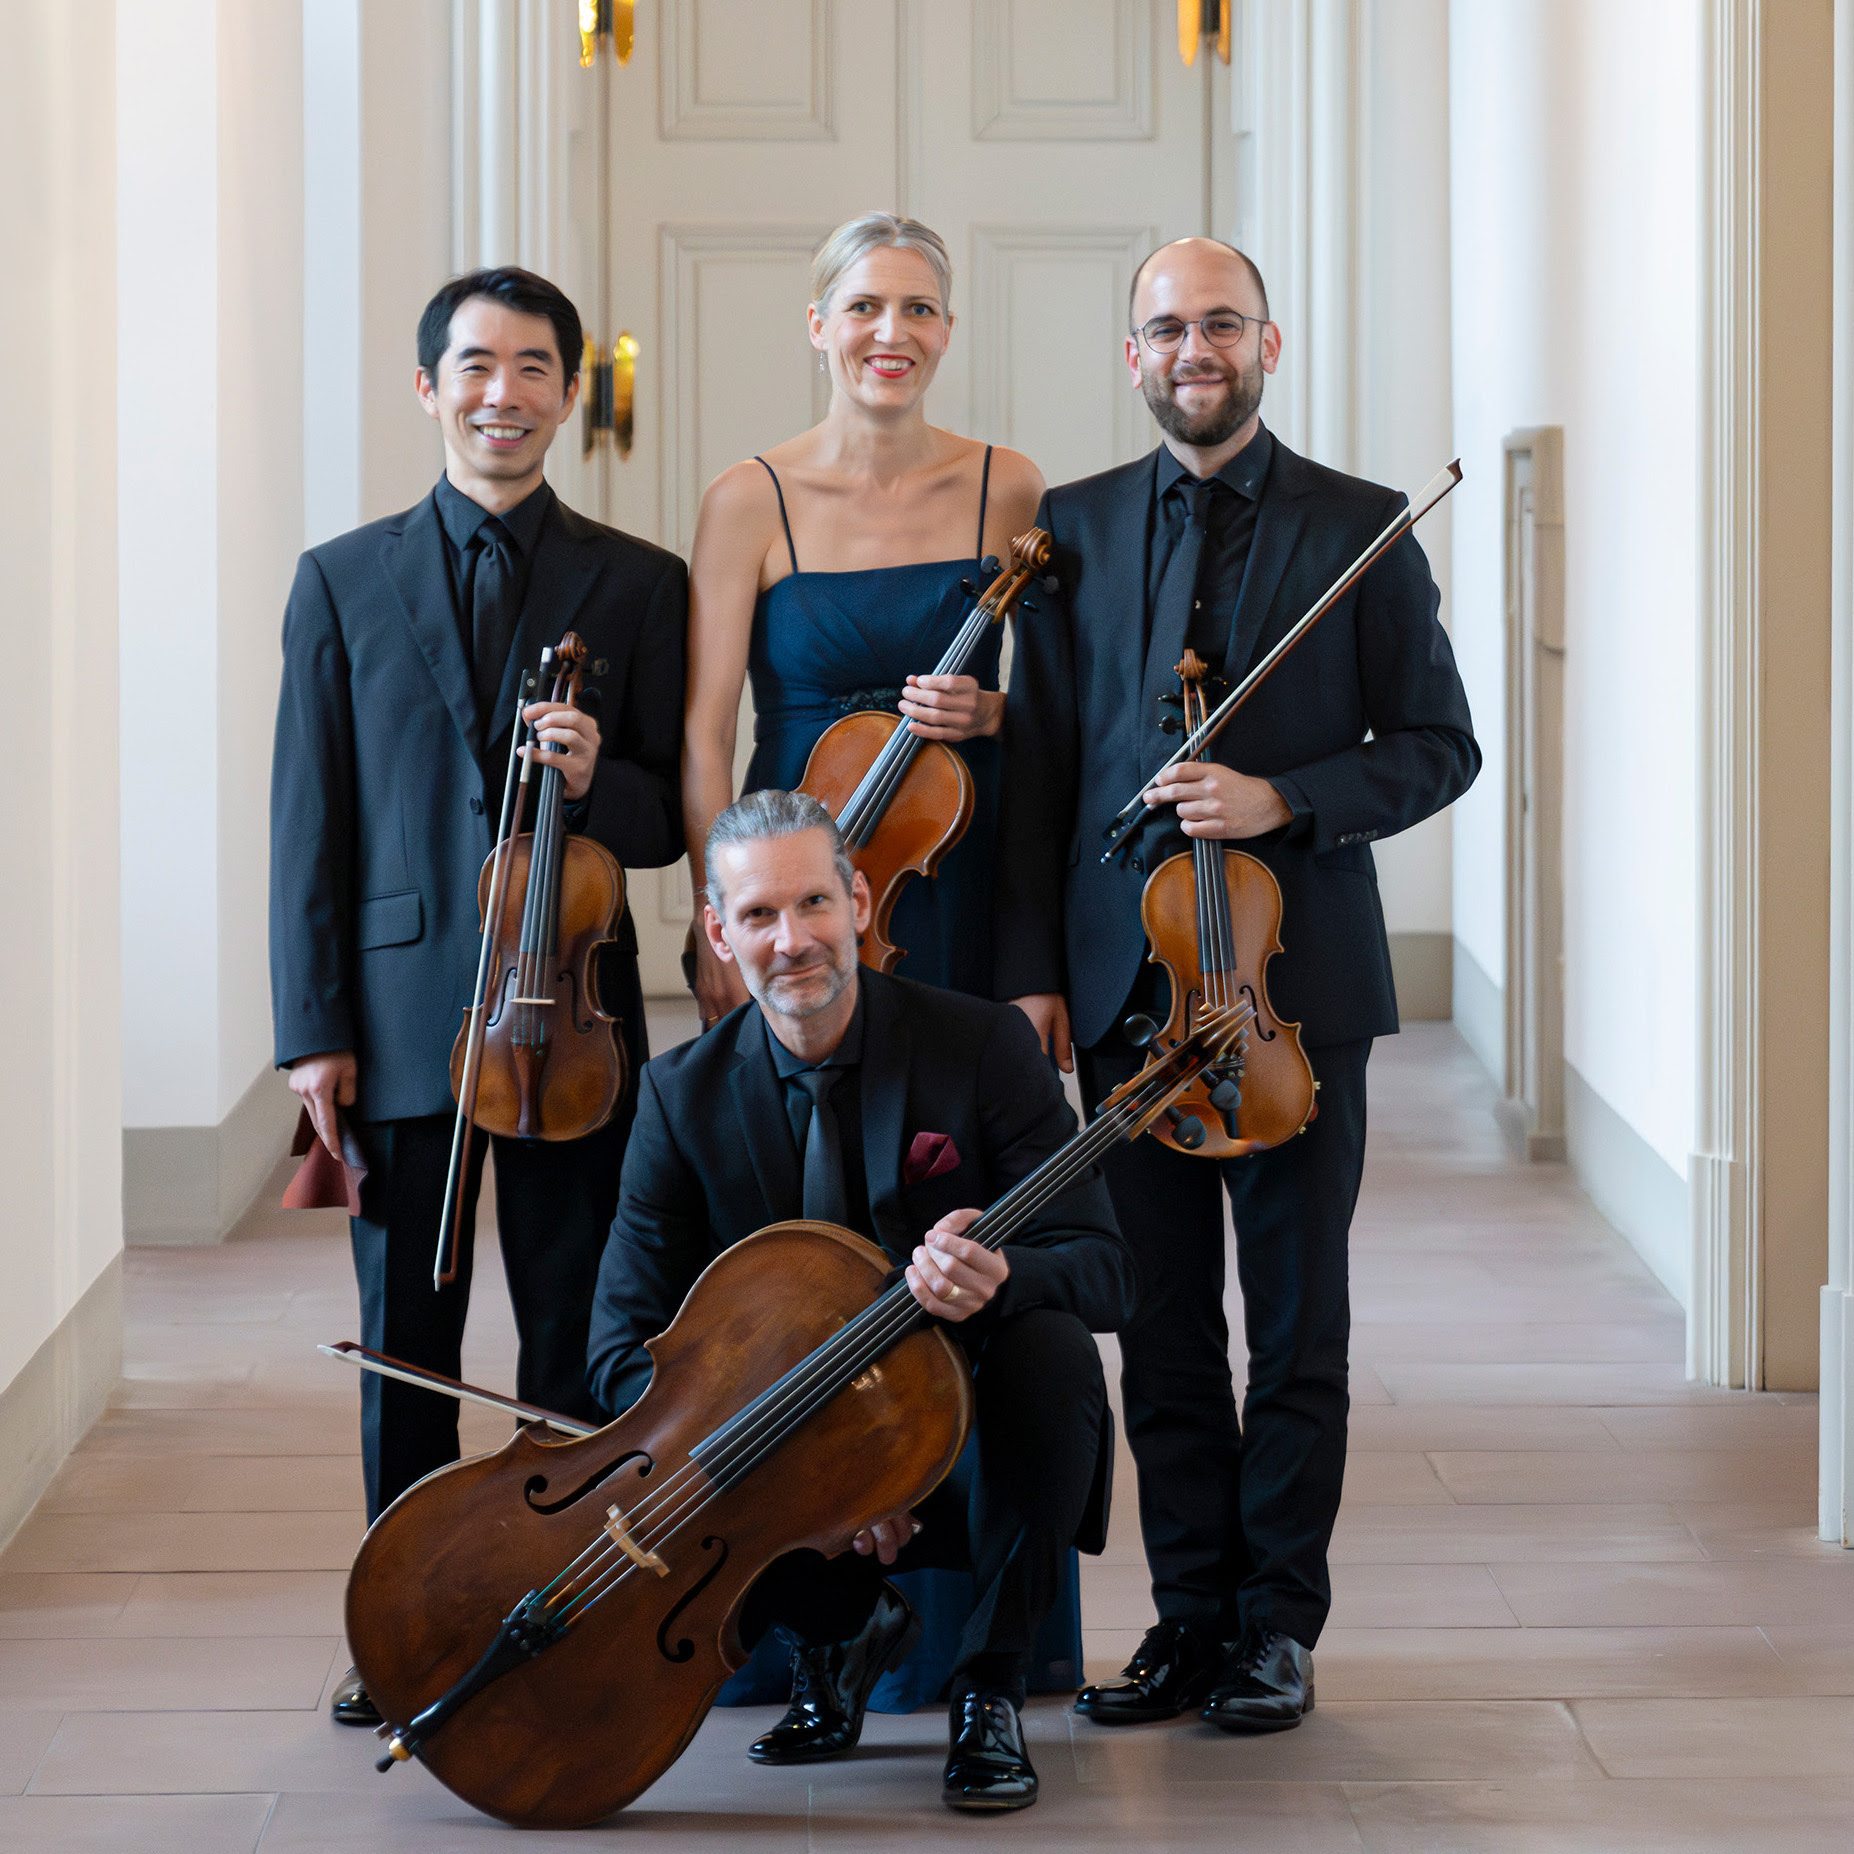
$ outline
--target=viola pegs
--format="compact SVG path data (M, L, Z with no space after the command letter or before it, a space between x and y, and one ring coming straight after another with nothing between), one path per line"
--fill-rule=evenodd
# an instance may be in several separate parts
M1165 716L1160 720L1159 731L1166 735L1175 735L1184 732L1184 723L1180 717L1172 716Z
M978 597L980 588L969 578L962 577L959 583L962 591L967 597Z
M1193 1151L1204 1145L1206 1133L1202 1123L1197 1117L1186 1114L1175 1105L1166 1107L1165 1113L1172 1127L1174 1141L1184 1151Z
M1036 613L1038 609L1035 603L1027 599L1020 599L1018 603L1018 610L1027 613Z
M1183 704L1183 698L1181 692L1173 691L1159 694L1156 699L1159 704L1175 707L1182 708Z
M1040 589L1047 594L1054 595L1060 590L1059 581L1054 574L1044 575L1040 582Z
M1207 1097L1211 1106L1220 1114L1227 1115L1232 1113L1241 1105L1241 1092L1235 1081L1228 1077L1222 1077L1210 1091Z
M995 555L987 555L980 563L980 571L988 579L994 578L1001 572L1001 563Z
M1121 1027L1124 1038L1133 1048L1145 1048L1158 1035L1158 1025L1151 1017L1136 1012L1126 1018Z

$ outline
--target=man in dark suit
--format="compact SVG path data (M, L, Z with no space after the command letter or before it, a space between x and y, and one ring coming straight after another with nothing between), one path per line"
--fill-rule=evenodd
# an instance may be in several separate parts
M1232 1732L1292 1727L1313 1702L1310 1654L1331 1604L1326 1554L1343 1480L1348 1392L1347 1243L1365 1145L1365 1071L1371 1040L1399 1027L1370 844L1440 810L1472 782L1480 760L1427 564L1414 538L1402 539L1317 626L1218 738L1210 759L1157 774L1177 746L1176 667L1189 647L1234 685L1404 505L1402 496L1301 459L1260 424L1261 389L1280 352L1260 276L1245 256L1212 240L1190 238L1157 251L1136 275L1125 358L1165 438L1146 459L1049 492L1038 520L1053 536L1061 605L1019 631L1007 712L996 926L996 995L1019 1001L1064 1069L1073 1046L1089 1111L1144 1060L1121 1028L1131 1012L1165 1021L1166 981L1145 959L1139 903L1146 876L1195 837L1237 841L1272 870L1283 894L1282 945L1266 976L1276 1014L1296 1022L1322 1091L1306 1134L1261 1155L1214 1165L1142 1137L1105 1162L1116 1213L1140 1267L1141 1305L1122 1337L1124 1417L1138 1469L1142 1525L1159 1619L1120 1681L1084 1689L1077 1709L1105 1724L1168 1718L1192 1706ZM1248 1384L1239 1424L1228 1358L1221 1183L1232 1206L1248 1349ZM1103 830L1144 782L1155 817L1126 851L1103 866Z
M475 272L441 288L420 320L416 390L442 431L447 469L424 502L305 553L287 607L272 790L271 955L276 1054L331 1152L342 1151L336 1109L345 1113L368 1167L352 1232L364 1344L451 1375L458 1374L484 1141L474 1141L455 1284L434 1292L432 1274L452 1139L451 1049L473 995L479 948L478 877L494 841L522 675L570 628L588 645L590 697L579 710L538 700L523 710L564 776L567 822L631 866L663 866L682 852L678 780L687 572L678 557L582 518L560 503L542 476L546 451L577 402L581 328L571 302L544 279L511 269ZM583 1375L592 1286L616 1199L634 1092L601 1129L572 1142L495 1139L498 1231L521 1343L517 1395L568 1414L593 1414ZM447 1398L369 1374L362 1381L363 1459L370 1521L409 1485L458 1456L457 1405ZM597 969L601 1004L621 1020L633 1076L647 1056L632 923L627 912ZM357 1725L378 1719L353 1678L336 1694L336 1717Z
M996 1251L963 1235L980 1213L1074 1136L1075 1121L1020 1012L859 969L856 947L870 919L870 897L825 808L804 795L762 790L721 813L708 833L706 933L720 960L738 966L753 1000L646 1068L620 1203L599 1277L589 1359L592 1388L607 1411L625 1410L643 1393L652 1372L645 1342L666 1328L702 1269L723 1249L769 1224L804 1216L851 1228L888 1251L923 1308L947 1324L974 1364L979 1461L969 1489L946 1481L914 1515L890 1515L855 1539L856 1555L793 1554L771 1566L750 1595L742 1632L748 1646L777 1625L795 1650L792 1710L749 1751L758 1762L792 1762L839 1754L854 1746L874 1681L911 1646L911 1612L880 1566L971 1568L979 1595L954 1669L945 1801L959 1809L1023 1808L1037 1793L1020 1726L1026 1659L1072 1544L1102 1549L1112 1433L1094 1332L1117 1329L1132 1308L1132 1271L1097 1171L1089 1167Z

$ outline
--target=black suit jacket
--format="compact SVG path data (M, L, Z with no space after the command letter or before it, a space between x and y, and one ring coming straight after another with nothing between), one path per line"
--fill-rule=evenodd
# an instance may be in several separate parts
M594 1397L611 1413L627 1409L644 1391L653 1368L644 1343L667 1328L699 1274L723 1250L765 1226L802 1215L802 1176L759 1006L749 1003L731 1013L705 1035L649 1062L644 1071L617 1213L603 1258L591 1321L588 1376ZM986 1208L1074 1135L1075 1119L1023 1013L1012 1008L864 970L865 1023L860 1085L863 1149L872 1218L883 1246L899 1264L940 1217L959 1207ZM1011 1275L990 1308L950 1331L974 1340L994 1320L1041 1306L1072 1312L1094 1331L1115 1331L1132 1315L1135 1274L1098 1171L1092 1168L1006 1244ZM917 1132L948 1133L957 1147L960 1163L942 1176L908 1184L903 1163Z
M1009 689L996 901L995 996L1059 992L1069 997L1075 1040L1092 1047L1112 1028L1146 953L1138 906L1147 873L1187 844L1168 806L1110 866L1101 866L1105 827L1179 742L1157 731L1165 710L1140 694L1147 653L1147 545L1158 452L1136 462L1048 492L1037 521L1051 533L1061 593L1018 627ZM1481 760L1426 559L1414 538L1404 538L1321 620L1227 726L1212 750L1217 761L1274 781L1297 815L1281 832L1235 845L1269 865L1283 890L1283 949L1267 972L1272 1003L1311 1047L1395 1032L1398 1018L1370 844L1443 808L1471 784ZM1277 439L1221 673L1232 685L1314 603L1403 505L1401 494L1310 463ZM1183 656L1182 612L1177 638L1157 640L1173 663Z
M276 1063L328 1050L355 1049L360 1063L355 1117L381 1120L452 1111L448 1057L473 993L479 948L478 879L498 822L520 675L571 627L585 639L591 661L587 684L601 691L602 754L580 827L628 866L664 866L683 852L679 781L687 570L677 556L586 519L555 502L536 550L517 636L488 728L479 725L469 660L458 629L434 492L412 509L355 530L303 554L285 616L283 673L272 774L270 939ZM636 988L634 934L627 911L600 975L607 1009Z

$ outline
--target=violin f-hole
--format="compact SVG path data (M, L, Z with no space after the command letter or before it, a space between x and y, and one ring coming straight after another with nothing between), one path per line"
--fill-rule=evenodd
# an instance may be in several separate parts
M1253 986L1245 983L1240 989L1243 996L1247 999L1252 1013L1251 1024L1259 1040L1266 1041L1276 1040L1277 1032L1266 1027L1263 1008L1257 998Z

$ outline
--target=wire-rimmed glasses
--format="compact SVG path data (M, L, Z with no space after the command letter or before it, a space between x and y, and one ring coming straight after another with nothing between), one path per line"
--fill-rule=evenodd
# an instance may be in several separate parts
M1197 326L1206 342L1218 348L1228 348L1239 344L1249 324L1264 325L1268 318L1244 315L1233 311L1219 310L1193 321L1183 321L1175 317L1161 316L1153 318L1136 330L1136 335L1154 352L1164 354L1175 352L1182 344L1189 330Z

